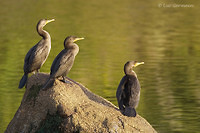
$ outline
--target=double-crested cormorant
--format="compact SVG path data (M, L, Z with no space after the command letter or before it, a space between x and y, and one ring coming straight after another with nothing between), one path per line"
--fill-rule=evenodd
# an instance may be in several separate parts
M37 71L38 73L39 71L39 70L46 60L49 54L51 47L51 39L50 35L47 31L43 30L43 27L50 22L55 21L54 19L49 20L43 19L41 19L38 23L36 27L39 35L42 36L42 39L34 46L29 50L25 57L24 62L24 74L20 81L18 89L19 88L23 88L26 83L28 76L29 73Z
M65 77L68 73L72 67L75 59L75 57L78 53L79 52L79 48L77 44L73 42L84 39L85 38L80 38L73 36L68 36L64 41L64 49L57 55L52 64L51 69L50 76L48 80L45 85L44 84L43 90L48 89L47 86L51 86L54 82L55 78L61 77L64 79L61 81L66 82Z
M117 89L116 95L118 103L119 108L122 113L127 116L131 117L135 117L136 115L136 111L135 109L138 105L140 97L140 84L136 74L132 69L137 66L143 64L144 64L144 62L130 61L129 61L124 65L124 69L125 75L121 80L119 85Z

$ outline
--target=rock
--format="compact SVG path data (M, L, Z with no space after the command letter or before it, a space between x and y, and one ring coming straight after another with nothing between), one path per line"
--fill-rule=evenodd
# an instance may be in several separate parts
M101 97L96 95L91 92L86 88L80 84L75 82L68 83L64 83L58 80L55 80L54 85L45 91L40 90L48 78L49 74L39 73L30 77L27 84L25 93L22 100L21 104L14 117L9 124L5 132L6 133L20 132L21 133L60 133L60 132L64 133L73 132L90 133L94 132L101 133L112 133L116 132L121 133L136 132L140 132L151 133L156 132L152 127L145 119L138 115L135 117L128 117L124 116L120 113L119 109L110 102L106 100Z

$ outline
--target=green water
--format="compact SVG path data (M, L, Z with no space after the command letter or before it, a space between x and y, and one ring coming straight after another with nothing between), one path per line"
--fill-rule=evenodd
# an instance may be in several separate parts
M40 40L35 28L39 19L44 18L51 19L55 17L56 21L49 24L44 28L50 33L52 40L52 48L49 56L41 71L48 73L52 62L55 57L63 48L63 42L66 36L71 35L75 35L86 39L78 42L80 49L79 53L76 58L74 65L68 76L86 86L93 92L104 97L115 104L117 104L115 96L116 89L123 75L123 66L126 61L133 60L144 61L146 65L142 65L135 69L142 87L140 103L137 112L149 122L158 132L165 133L177 133L182 132L187 133L191 132L196 133L200 132L199 126L200 126L200 59L200 2L193 0L161 0L143 1L125 0L121 1L117 0L103 0L99 1L85 0L84 1L78 0L28 0L0 0L0 132L3 132L14 115L19 106L25 90L19 90L17 87L23 73L23 63L24 57L29 49ZM166 7L166 4L192 4L194 7ZM162 4L161 8L158 4Z

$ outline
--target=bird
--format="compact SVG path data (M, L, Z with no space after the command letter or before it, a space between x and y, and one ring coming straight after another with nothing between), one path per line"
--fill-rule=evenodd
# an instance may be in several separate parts
M72 67L74 63L75 58L79 51L79 47L75 42L79 40L82 40L85 39L81 37L81 38L74 36L68 36L64 41L64 48L56 57L53 62L51 66L51 70L49 78L43 87L42 90L44 90L48 89L49 86L52 86L56 78L62 77L62 79L61 81L65 83L68 83L68 81L66 81L65 76L68 74Z
M116 95L119 108L123 115L130 117L136 117L136 113L137 115L135 108L138 106L140 97L140 91L141 89L139 81L137 77L137 74L133 71L133 67L134 68L142 64L144 64L144 62L130 61L129 61L124 65L124 69L125 77L124 75L120 82L116 92Z
M39 72L39 70L42 66L46 60L50 52L51 46L51 38L49 33L43 29L44 26L49 23L53 21L55 21L55 19L51 19L49 20L45 19L41 19L37 24L36 28L38 33L42 38L39 42L30 49L26 55L24 61L24 65L23 70L24 68L24 74L21 79L18 88L20 89L24 87L26 83L28 78L28 74L31 73Z

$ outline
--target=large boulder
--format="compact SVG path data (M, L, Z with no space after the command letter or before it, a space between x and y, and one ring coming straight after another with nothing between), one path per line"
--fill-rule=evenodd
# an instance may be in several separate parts
M25 93L20 106L11 122L9 124L5 132L6 133L34 133L36 132L41 133L78 132L90 133L95 132L100 133L116 132L121 133L136 132L140 132L151 133L156 132L152 127L145 119L138 115L135 117L129 117L122 115L118 108L108 101L99 96L95 95L82 85L74 81L70 83L64 83L58 80L55 80L54 85L45 91L40 90L45 82L49 78L49 74L39 73L30 77L28 80Z

